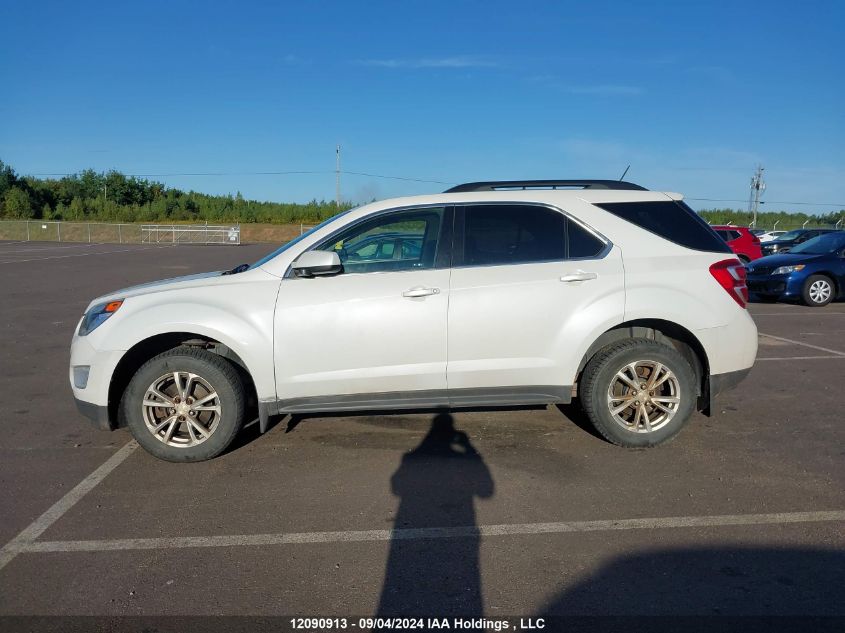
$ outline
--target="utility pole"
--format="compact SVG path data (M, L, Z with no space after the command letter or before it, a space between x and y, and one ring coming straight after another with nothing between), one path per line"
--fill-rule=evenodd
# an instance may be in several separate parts
M766 187L763 177L764 168L762 166L758 165L754 175L751 179L749 205L749 209L753 214L752 227L756 227L757 218L761 196Z
M339 210L340 204L340 196L341 198L340 189L340 146L339 143L336 147L336 206Z

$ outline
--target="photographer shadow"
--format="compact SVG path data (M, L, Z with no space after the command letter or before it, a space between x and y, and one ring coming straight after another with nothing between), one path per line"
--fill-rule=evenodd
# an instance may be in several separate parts
M440 412L434 417L430 430L418 446L403 456L400 466L391 478L392 493L401 498L396 516L377 617L414 616L482 616L483 604L479 562L480 537L476 522L474 499L491 497L494 492L494 484L486 464L465 433L454 428L454 418L447 412ZM446 528L441 538L431 528ZM458 537L450 528L460 528Z

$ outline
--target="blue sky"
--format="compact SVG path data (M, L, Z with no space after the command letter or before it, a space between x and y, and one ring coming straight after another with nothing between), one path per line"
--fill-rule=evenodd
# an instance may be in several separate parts
M747 199L749 179L757 162L766 166L768 210L789 207L776 201L845 204L845 53L841 42L845 3L839 2L493 2L157 2L31 2L4 3L0 15L0 157L23 174L73 172L89 167L138 174L224 173L241 175L158 177L169 185L213 193L242 192L245 197L283 201L334 198L334 147L341 143L344 170L449 182L513 178L618 178L630 162L628 179L654 189L680 191L690 198ZM444 185L344 174L343 197L356 201L443 190ZM291 175L248 175L268 171L314 171L327 173ZM697 208L746 204L694 201ZM827 212L839 207L803 206L794 209Z

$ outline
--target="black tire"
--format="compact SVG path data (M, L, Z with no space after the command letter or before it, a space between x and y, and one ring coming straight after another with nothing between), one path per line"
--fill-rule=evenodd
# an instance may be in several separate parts
M121 399L119 411L120 419L128 428L138 443L155 457L172 462L197 462L210 459L222 453L231 443L243 425L245 410L245 397L243 384L234 366L222 357L202 349L183 346L165 352L149 360L135 373ZM210 401L213 407L215 400L219 405L219 413L216 418L214 411L207 415L216 422L208 428L209 437L192 445L188 444L197 433L196 426L178 420L175 424L173 434L188 435L183 446L175 446L165 443L163 436L154 434L145 419L147 409L142 405L148 390L154 382L172 372L189 372L198 376L216 392L217 398ZM165 412L168 407L163 407L154 412ZM203 387L199 383L195 383L195 390ZM187 414L177 419L188 420ZM193 412L194 416L203 415L199 412Z
M698 393L694 371L687 360L675 349L648 339L629 339L608 346L596 353L588 362L583 373L579 390L582 405L593 426L608 441L621 446L633 448L654 446L666 442L679 433L694 411ZM630 364L639 361L660 363L674 374L674 383L658 388L656 396L666 396L662 391L676 387L679 401L672 416L651 431L646 431L644 422L640 422L637 428L643 427L638 432L634 432L633 419L630 427L626 427L612 414L608 400L609 389L616 384L617 373ZM625 410L623 414L636 413L637 406L630 411ZM658 409L651 409L653 415Z
M832 280L825 275L817 274L811 276L805 281L802 293L802 300L805 305L812 307L821 307L825 306L831 302L836 292L835 286ZM824 292L825 287L827 291L826 297L819 300L819 295Z

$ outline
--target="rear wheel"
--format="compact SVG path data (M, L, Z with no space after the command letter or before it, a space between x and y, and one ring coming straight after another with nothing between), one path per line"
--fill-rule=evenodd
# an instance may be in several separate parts
M193 462L211 459L225 450L242 427L244 415L244 387L233 365L221 357L201 349L189 347L179 347L154 357L139 369L130 382L121 400L120 415L134 437L149 452L163 460L178 462Z
M802 294L803 302L807 305L813 307L821 307L830 303L834 295L834 288L832 280L824 275L811 275L805 282Z
M584 409L597 431L610 442L627 447L640 447L653 446L669 440L679 432L692 414L697 396L695 373L687 360L675 349L648 339L630 339L609 346L601 350L586 364L582 379L581 398Z

